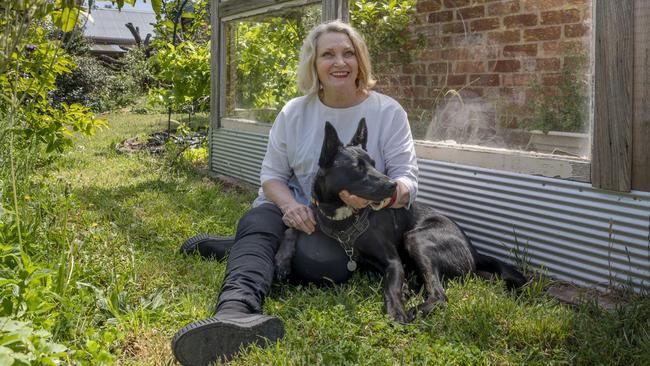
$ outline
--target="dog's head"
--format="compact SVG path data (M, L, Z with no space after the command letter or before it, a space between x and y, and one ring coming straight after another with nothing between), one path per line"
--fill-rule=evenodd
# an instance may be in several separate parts
M375 168L375 163L366 152L367 130L365 118L361 118L357 130L350 143L346 145L342 144L335 129L330 123L326 122L324 140L319 161L319 170L316 177L314 191L315 198L320 202L335 203L342 204L337 193L345 189L352 194L374 202L378 202L392 196L396 189L396 182L387 177Z

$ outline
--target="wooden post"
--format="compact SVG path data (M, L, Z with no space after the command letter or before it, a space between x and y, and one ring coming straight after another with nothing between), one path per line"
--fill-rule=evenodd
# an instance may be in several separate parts
M594 187L616 191L629 191L631 187L633 95L633 67L634 55L633 28L634 15L633 10L634 0L596 0L594 12L595 45L594 98L594 126L592 146L592 183Z
M632 188L636 190L650 191L650 0L635 0L634 9L635 16L634 33L635 38L634 43L634 110L633 133L633 154L632 177Z
M345 22L349 21L349 0L323 0L322 7L322 22L339 19Z

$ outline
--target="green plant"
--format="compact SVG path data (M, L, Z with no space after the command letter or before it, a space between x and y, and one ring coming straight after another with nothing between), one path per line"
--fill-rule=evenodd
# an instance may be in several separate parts
M558 77L558 83L556 87L544 87L537 78L531 82L531 90L534 96L531 100L530 107L533 117L523 123L523 127L529 130L540 130L546 133L550 131L575 132L583 133L588 131L588 91L585 74L586 56L565 57L564 65ZM569 63L567 59L573 59L574 63Z
M159 50L152 62L153 76L158 82L160 86L149 89L150 102L155 105L171 106L175 111L184 108L188 108L192 111L199 109L208 101L210 90L210 43L201 45L186 41L176 46L167 44Z
M409 39L405 37L405 31L409 25L413 23L414 19L416 0L352 0L350 7L350 23L357 28L364 37L369 49L371 57L377 67L386 66L389 62L389 55L394 54L399 56L391 62L407 62L411 54L408 49Z

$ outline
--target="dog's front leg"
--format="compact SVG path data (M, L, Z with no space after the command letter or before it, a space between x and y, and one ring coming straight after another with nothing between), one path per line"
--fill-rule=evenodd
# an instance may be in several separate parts
M292 259L295 253L296 242L298 233L296 229L290 228L285 231L284 237L275 256L275 276L276 280L281 281L285 279L289 274L291 270Z
M404 280L404 270L400 260L390 260L387 266L386 265L384 280L384 301L387 314L396 321L400 323L407 323L408 319L402 301L403 297L402 295Z

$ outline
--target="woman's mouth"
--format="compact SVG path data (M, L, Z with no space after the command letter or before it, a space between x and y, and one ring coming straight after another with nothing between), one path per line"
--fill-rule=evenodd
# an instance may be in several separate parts
M336 78L343 78L347 77L350 73L346 71L336 71L338 72L334 72L330 73L330 75Z

